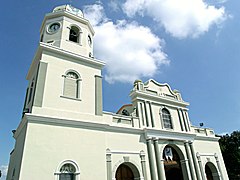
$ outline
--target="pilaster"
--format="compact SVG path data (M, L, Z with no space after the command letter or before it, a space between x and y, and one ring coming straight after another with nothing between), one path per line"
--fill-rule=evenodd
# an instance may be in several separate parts
M107 180L112 180L112 157L111 159L112 154L109 148L108 150L107 148L106 153L106 157L107 171Z
M102 77L100 76L95 75L95 114L101 116L102 116L102 110L103 112L102 103Z
M219 173L219 179L222 180L223 179L223 175L220 163L218 157L219 156L215 153L214 155L217 165Z
M146 152L142 151L140 153L141 165L143 174L144 180L147 180L147 172L146 174L147 170L146 172L146 166L145 153Z
M201 160L201 157L199 153L197 153L197 157L200 170L202 178L202 180L206 180L205 172L204 171Z

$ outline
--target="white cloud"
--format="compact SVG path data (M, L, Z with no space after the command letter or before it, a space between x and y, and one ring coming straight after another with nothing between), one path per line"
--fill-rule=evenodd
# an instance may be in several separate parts
M159 70L160 65L169 63L169 60L167 60L167 56L162 50L162 45L165 43L161 39L154 34L152 32L148 27L142 26L134 22L128 22L124 20L113 22L109 20L107 21L102 7L92 8L98 12L90 11L85 11L85 16L86 18L93 17L92 13L96 13L101 19L92 18L94 23L94 28L96 32L94 40L95 42L95 56L98 58L103 60L107 63L106 68L106 73L105 78L109 83L113 83L117 81L122 82L129 82L131 83L135 80L142 77L151 77L156 74ZM97 7L94 4L93 7Z
M121 6L119 1L117 0L110 0L110 3L109 1L108 5L112 11L116 11L120 10L120 8Z
M209 5L202 0L127 0L123 5L123 9L126 14L131 17L137 14L144 16L146 15L151 17L155 21L157 22L165 28L166 32L170 33L173 37L182 38L190 37L194 38L208 31L213 24L217 25L223 22L227 17L224 7L218 8L212 5Z
M2 173L2 175L1 179L4 180L6 179L8 168L9 167L5 165L2 165L1 164L0 169Z
M93 26L94 26L102 22L106 22L108 20L105 15L103 6L100 4L92 4L94 5L90 5L84 6L84 11L83 9L84 14L89 21L90 21Z

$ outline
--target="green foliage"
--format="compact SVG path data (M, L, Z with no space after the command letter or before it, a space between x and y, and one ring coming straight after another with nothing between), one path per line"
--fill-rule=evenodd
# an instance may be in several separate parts
M224 160L230 180L240 180L240 131L235 131L229 135L228 134L221 136L219 142Z

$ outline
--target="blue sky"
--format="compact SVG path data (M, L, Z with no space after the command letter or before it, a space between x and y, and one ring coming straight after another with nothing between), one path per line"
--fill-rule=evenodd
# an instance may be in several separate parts
M83 10L92 23L96 32L94 40L95 57L108 63L103 71L104 79L103 83L104 111L116 112L122 105L130 102L129 93L136 78L145 81L152 78L162 83L168 83L172 88L180 91L184 100L190 103L189 110L190 119L193 125L203 122L205 127L212 127L217 134L230 133L235 130L239 130L240 124L240 83L239 79L240 59L240 10L240 1L232 0L183 0L158 0L154 1L148 0L110 0L106 1L82 0L71 0L72 5ZM39 31L44 15L49 12L56 6L69 3L67 0L49 0L33 1L29 0L19 1L10 0L2 2L0 27L1 39L0 47L1 63L0 69L2 74L0 78L1 86L0 90L1 98L0 157L0 166L3 170L9 160L9 154L14 146L14 141L11 131L17 127L21 119L21 115L27 83L25 79L27 72L39 42Z

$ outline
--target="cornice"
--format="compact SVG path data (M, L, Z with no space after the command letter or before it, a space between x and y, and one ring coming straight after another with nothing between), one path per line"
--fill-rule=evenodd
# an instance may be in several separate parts
M219 142L217 141L221 138L217 137L205 136L199 136L197 135L195 139L196 140L208 141L212 141Z
M194 141L196 136L196 134L189 132L178 132L174 131L160 130L153 129L147 128L144 129L145 137L147 139L158 139L167 140L184 141L182 142L189 141Z
M65 49L60 49L59 47L53 46L43 42L40 42L37 50L34 57L29 69L26 79L29 79L32 71L31 70L39 63L37 63L41 58L41 54L42 56L43 51L48 51L62 56L65 57L74 58L72 59L80 60L85 63L89 65L91 65L99 69L102 69L104 65L105 67L105 62L102 61L94 58L87 57L74 53L73 53L69 51L63 50Z
M58 48L60 47L53 46L43 42L40 42L39 47L39 48L41 51L45 50L50 51L54 53L55 53L68 57L80 60L84 62L95 66L101 68L105 65L105 62L99 60L84 56L74 53L71 52L63 49Z
M85 128L95 130L111 132L120 132L132 134L142 134L145 132L141 129L137 128L112 126L106 123L89 122L76 120L72 119L64 119L52 117L48 117L30 114L25 114L27 121L30 123L42 124L60 126L76 128Z
M89 21L89 20L86 19L82 17L80 17L69 12L65 11L60 11L56 12L53 12L46 14L42 23L40 30L41 33L44 27L45 22L49 19L51 18L55 18L63 16L67 17L79 22L84 24L87 25L88 25L89 29L94 36L95 32L92 26Z
M157 104L165 103L177 106L184 107L189 106L189 103L184 101L179 101L164 97L160 96L153 95L148 93L136 90L135 90L130 93L130 98L131 96L132 100L143 100L143 101L145 100L150 101Z

